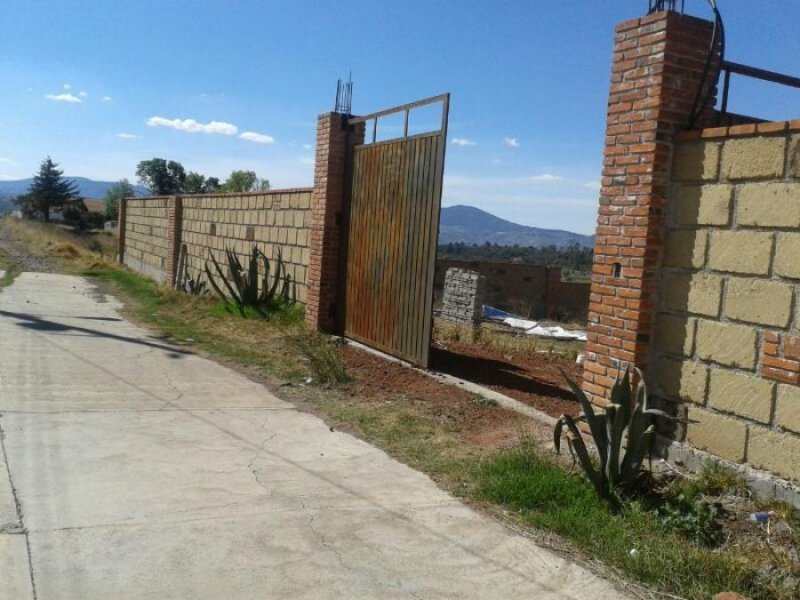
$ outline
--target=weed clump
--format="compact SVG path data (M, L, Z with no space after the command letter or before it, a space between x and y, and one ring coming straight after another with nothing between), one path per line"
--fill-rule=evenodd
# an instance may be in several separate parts
M346 371L345 365L340 352L340 343L321 333L305 329L298 332L287 334L286 339L292 348L308 361L308 365L314 379L318 383L324 385L334 385L349 382L350 378Z

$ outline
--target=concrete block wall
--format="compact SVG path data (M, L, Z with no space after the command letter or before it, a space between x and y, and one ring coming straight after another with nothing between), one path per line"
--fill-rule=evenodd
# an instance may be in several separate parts
M236 194L191 195L182 197L181 239L187 250L187 266L192 276L203 269L211 251L222 266L225 260L225 248L233 248L245 265L255 243L269 259L277 259L279 248L288 276L293 283L290 289L295 299L304 304L307 300L307 275L310 258L309 242L311 223L311 188L303 188Z
M766 470L786 479L800 481L800 121L716 128L681 134L675 146L671 182L666 210L665 237L652 359L653 392L662 398L688 403L691 422L685 435L689 444L731 461Z
M125 211L124 220L121 216L121 243L120 254L123 263L131 269L162 283L167 280L167 265L170 249L168 239L168 209L169 197L150 197L144 198L127 199L120 209Z
M482 307L486 284L486 279L477 272L458 268L449 268L446 273L444 282L441 315L443 319L463 324L472 325L480 321L482 314Z
M187 247L187 265L192 276L202 271L211 251L222 265L225 261L224 250L231 247L245 264L255 243L270 259L276 259L279 249L291 282L290 291L296 301L307 302L307 282L310 259L311 188L248 193L175 196L127 199L121 207L120 223L124 234L120 239L120 255L124 264L136 271L168 285L174 283L181 244Z
M486 280L484 303L530 318L554 318L559 315L565 315L570 319L585 320L588 309L590 284L578 282L561 282L562 271L561 267L550 267L539 265L471 260L449 259L437 260L434 281L434 292L437 305L442 300L446 273L451 267L479 272Z

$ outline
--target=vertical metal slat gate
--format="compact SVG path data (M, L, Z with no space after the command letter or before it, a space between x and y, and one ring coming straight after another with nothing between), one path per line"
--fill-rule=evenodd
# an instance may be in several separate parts
M346 227L344 303L341 317L345 336L423 367L428 367L432 328L433 283L438 237L449 105L449 93L350 120L350 126L365 122L367 141L353 149L350 157L349 198L345 214ZM439 130L408 136L410 110L435 103L442 104L441 122ZM405 112L405 124L402 137L383 141L376 141L378 118Z

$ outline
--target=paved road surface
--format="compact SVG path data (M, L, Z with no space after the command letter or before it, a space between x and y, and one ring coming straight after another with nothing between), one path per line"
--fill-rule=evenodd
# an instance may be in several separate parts
M85 279L45 273L25 273L0 293L0 407L4 457L0 462L0 598L12 600L226 599L440 599L610 599L622 596L609 584L457 502L422 475L349 435L333 432L319 419L297 411L256 383L220 365L166 345L120 317L118 301L98 294Z

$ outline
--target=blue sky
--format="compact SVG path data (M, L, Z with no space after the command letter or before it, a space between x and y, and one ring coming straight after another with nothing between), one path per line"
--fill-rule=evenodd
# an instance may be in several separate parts
M156 156L181 161L187 169L222 178L237 168L254 170L276 187L311 186L316 115L333 108L336 80L352 70L354 83L353 112L362 114L448 91L452 94L444 205L471 204L522 224L592 233L594 228L614 24L646 13L647 1L533 0L290 1L75 1L4 0L0 5L0 180L29 177L49 153L69 174L108 180L134 177L136 162ZM728 59L764 68L800 75L800 4L795 0L719 0L728 29ZM800 117L800 91L734 79L730 110L778 119ZM709 15L705 0L686 0L688 13Z

